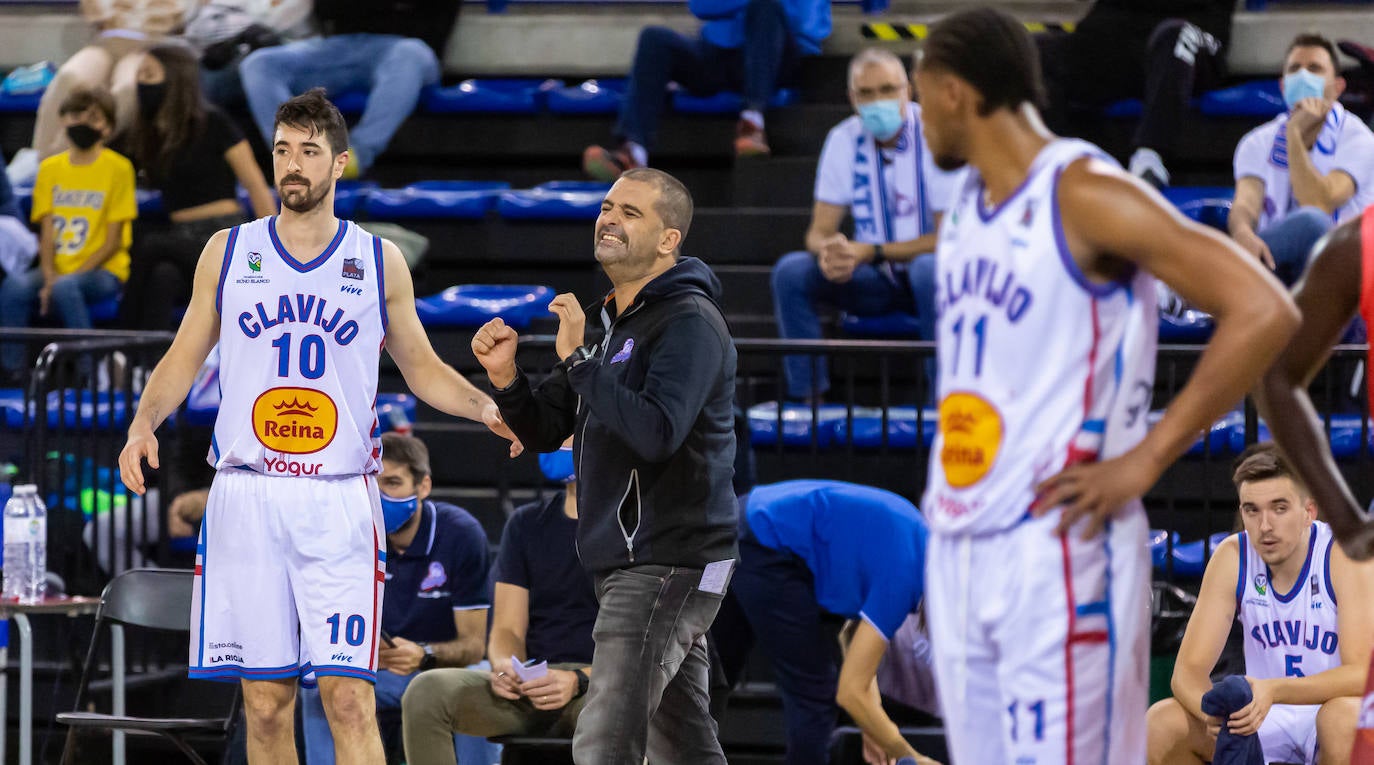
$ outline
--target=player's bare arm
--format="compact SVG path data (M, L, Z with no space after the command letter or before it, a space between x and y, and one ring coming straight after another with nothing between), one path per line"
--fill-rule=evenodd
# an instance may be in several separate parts
M1201 697L1212 688L1210 675L1224 648L1236 615L1235 583L1239 572L1239 537L1231 536L1217 547L1207 565L1196 604L1190 617L1178 653L1171 681L1171 690L1174 697L1189 715L1209 724L1212 719L1201 710Z
M505 425L491 399L440 358L434 350L416 312L413 283L407 266L398 248L391 241L383 240L388 325L386 340L386 349L398 366L408 386L415 395L440 411L485 424L497 434L511 441L511 457L516 456L524 449Z
M191 298L174 340L169 349L155 367L144 388L137 411L128 429L128 440L119 457L120 478L130 490L141 495L146 489L141 462L146 458L151 468L159 468L158 444L154 431L185 398L201 366L218 339L220 322L216 301L220 272L224 260L228 230L221 230L212 236L201 253L195 273Z
M1191 304L1215 317L1216 329L1191 378L1146 437L1128 453L1103 463L1074 465L1041 484L1038 512L1063 505L1060 529L1065 531L1085 515L1093 518L1085 527L1085 537L1097 534L1108 516L1134 497L1142 496L1209 424L1240 399L1276 357L1296 329L1299 315L1278 281L1223 235L1187 220L1147 186L1101 161L1086 158L1067 167L1060 182L1059 199L1066 239L1077 263L1088 277L1102 283L1123 276L1133 267L1143 268L1164 282Z
M1361 560L1374 556L1374 525L1355 501L1338 469L1307 389L1313 378L1323 366L1358 307L1362 280L1360 218L1335 228L1316 248L1316 254L1294 292L1294 299L1302 317L1297 331L1256 389L1257 404L1276 441L1304 483L1347 554Z

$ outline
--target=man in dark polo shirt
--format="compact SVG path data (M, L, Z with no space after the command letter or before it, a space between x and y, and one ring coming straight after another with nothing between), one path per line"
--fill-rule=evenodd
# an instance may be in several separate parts
M388 432L382 436L382 472L377 476L387 537L387 571L381 623L383 635L377 666L376 695L378 710L399 709L407 686L422 672L438 667L464 667L481 662L490 600L487 588L489 561L488 542L480 523L462 508L428 500L432 487L429 456L424 443L413 437ZM302 688L302 714L307 764L334 764L333 741L317 689ZM454 737L464 762L488 764L499 761L499 749L481 738Z
M580 564L575 547L577 519L577 485L574 480L571 446L559 451L540 455L541 468L548 479L567 485L549 500L521 506L506 523L497 563L493 624L489 642L490 671L451 668L423 674L407 690L402 705L407 761L412 765L451 765L455 762L450 737L456 732L484 736L517 734L571 736L584 701L594 647L592 632L598 609L590 578ZM548 663L546 676L521 682L512 667L512 659ZM470 761L460 756L458 762L468 765Z

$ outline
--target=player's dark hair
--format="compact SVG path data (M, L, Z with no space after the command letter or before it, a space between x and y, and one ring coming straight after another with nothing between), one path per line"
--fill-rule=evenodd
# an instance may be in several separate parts
M348 130L345 120L334 104L327 99L323 88L315 88L281 103L275 115L274 127L284 125L307 131L312 135L323 135L329 145L332 155L336 156L348 149Z
M426 477L431 475L429 452L424 442L415 437L394 432L382 433L383 459L406 467L412 476L417 485Z
M115 104L112 96L108 90L99 86L75 88L62 101L59 106L59 116L82 113L93 107L97 108L104 116L111 129L115 126L116 116Z
M694 205L692 197L686 186L673 176L658 169L644 167L631 169L622 174L621 178L647 183L654 186L659 195L654 207L666 228L678 229L684 242L694 215Z
M1004 11L989 7L979 7L950 14L933 26L923 48L919 66L925 70L949 72L968 82L984 97L977 112L985 117L1000 108L1015 110L1024 102L1043 108L1045 97L1038 56L1032 39L1020 22Z
M1233 483L1238 490L1243 483L1255 482L1279 478L1288 478L1297 482L1296 475L1287 461L1274 443L1269 440L1251 445L1235 460L1233 474Z
M1339 74L1340 70L1340 65L1336 46L1331 40L1320 34L1311 32L1305 32L1296 36L1285 51L1285 62L1294 49L1301 47L1316 47L1325 49L1329 55L1333 71Z

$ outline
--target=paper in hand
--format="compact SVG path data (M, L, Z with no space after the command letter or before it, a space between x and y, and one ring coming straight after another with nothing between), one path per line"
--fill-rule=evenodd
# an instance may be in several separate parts
M541 661L536 664L528 665L522 662L516 657L512 655L511 659L513 671L521 683L526 682L543 677L547 675L547 661Z

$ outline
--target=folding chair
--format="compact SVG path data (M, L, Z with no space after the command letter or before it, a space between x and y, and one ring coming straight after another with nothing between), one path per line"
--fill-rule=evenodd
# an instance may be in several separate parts
M83 730L107 730L138 735L157 735L168 740L197 765L207 764L185 740L188 735L227 735L239 703L237 690L229 714L222 718L161 718L129 716L124 713L125 672L124 629L126 625L148 630L189 633L194 572L186 569L131 569L115 577L103 590L94 630L78 686L74 711L56 714L56 721L69 726L62 758L63 765L72 764L77 733ZM103 625L110 627L113 714L84 711L93 676L99 669L98 653Z

